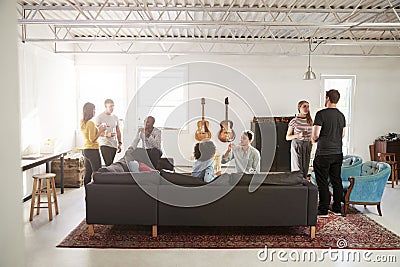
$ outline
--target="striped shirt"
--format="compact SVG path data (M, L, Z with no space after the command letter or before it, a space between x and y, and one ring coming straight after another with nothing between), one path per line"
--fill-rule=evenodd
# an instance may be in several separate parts
M312 125L311 127L307 122L307 118L303 118L296 116L296 117L292 119L289 123L289 127L290 126L294 128L294 134L297 134L301 132L305 132L309 134L309 136L307 136L299 137L298 140L306 141L310 141L312 129Z
M142 147L146 149L156 148L160 150L161 150L161 130L158 130L160 129L154 127L149 137L146 137L144 133L143 132L139 132L133 142L132 146L135 150L136 149L141 139L142 143Z

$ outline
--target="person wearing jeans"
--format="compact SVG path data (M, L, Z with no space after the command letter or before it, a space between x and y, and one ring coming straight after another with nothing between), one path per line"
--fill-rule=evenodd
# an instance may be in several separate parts
M106 126L100 126L97 129L95 123L90 120L94 117L95 113L95 105L89 102L86 102L83 107L83 115L80 123L80 127L84 140L84 145L82 151L83 156L85 157L85 168L84 185L88 184L91 180L92 173L98 170L101 166L101 162L99 150L99 144L97 140L102 133L106 130Z
M340 93L336 89L332 89L326 92L325 105L325 109L318 111L315 117L312 135L312 140L317 143L317 148L313 164L319 193L318 216L327 217L331 198L329 191L329 181L332 185L333 189L333 204L331 209L334 214L341 214L341 202L343 195L343 189L341 177L341 167L343 158L342 147L342 139L345 133L345 125L346 123L344 115L335 107L340 98Z
M107 99L104 101L105 111L97 116L94 120L97 126L104 125L107 127L106 131L102 133L98 140L100 147L101 154L103 158L105 165L108 166L112 164L114 160L116 153L121 152L121 144L122 146L120 127L119 128L118 118L116 115L112 114L114 110L114 101L111 99Z

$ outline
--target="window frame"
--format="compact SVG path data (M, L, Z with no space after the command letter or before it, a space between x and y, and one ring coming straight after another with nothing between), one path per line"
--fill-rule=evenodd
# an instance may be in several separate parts
M349 93L348 91L349 102L348 100L349 106L345 108L349 109L348 110L348 114L346 114L346 124L345 135L343 144L343 155L353 154L354 150L352 142L353 112L354 103L356 88L356 75L321 75L321 81L320 108L324 108L325 99L326 91L330 89L335 89L333 88L326 88L325 89L326 85L325 81L334 79L339 80L351 80L351 88ZM337 108L343 112L340 107ZM339 102L340 104L340 99Z
M156 114L152 114L156 119L155 127L168 130L177 130L181 132L188 132L188 125L187 123L189 119L189 88L188 90L189 84L185 83L187 80L186 74L182 76L183 83L182 86L172 88L164 94L159 96L158 103L162 103L161 99L167 95L171 91L175 90L180 87L182 88L183 92L183 97L179 105L184 104L186 113L185 115L184 122L185 124L180 126L178 125L164 125L164 121L160 124ZM136 115L140 116L140 104L139 106L140 98L140 94L139 90L148 80L167 69L164 67L152 67L145 66L141 67L136 67L136 74L135 78L136 86ZM147 79L143 83L141 80L141 72L153 73L153 75L146 75ZM170 107L172 108L178 106L176 105L167 106L163 105L156 106L155 107L165 108L166 107ZM144 118L138 118L139 125L143 123ZM154 110L154 106L151 110L152 111Z

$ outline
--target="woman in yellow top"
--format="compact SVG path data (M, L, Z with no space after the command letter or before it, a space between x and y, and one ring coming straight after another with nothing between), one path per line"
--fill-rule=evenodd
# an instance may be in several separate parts
M80 124L80 128L84 139L84 145L82 151L85 158L85 168L84 185L88 184L91 180L92 173L98 170L101 166L101 160L99 150L99 144L97 140L100 135L106 130L106 126L100 126L97 129L95 123L90 120L94 117L95 113L95 105L89 102L86 102L83 107L83 117Z

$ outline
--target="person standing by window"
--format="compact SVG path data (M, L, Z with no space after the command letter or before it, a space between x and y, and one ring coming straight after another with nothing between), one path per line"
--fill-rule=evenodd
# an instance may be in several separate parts
M99 150L99 144L97 140L102 133L106 130L106 126L101 125L97 129L95 123L90 120L94 117L95 113L95 105L89 102L86 102L83 107L83 115L80 123L80 127L84 140L84 145L82 151L83 156L85 157L85 168L84 185L88 184L91 180L92 173L98 170L101 166L101 162Z
M318 111L315 117L312 135L313 142L317 142L316 156L313 163L319 194L318 216L324 217L328 217L328 211L331 198L329 190L328 176L333 188L333 202L331 211L337 215L341 215L341 202L343 195L343 187L341 177L341 168L343 159L342 144L342 139L345 134L346 119L343 113L338 110L336 106L340 98L340 94L338 90L332 89L326 92L325 109Z
M95 120L97 127L104 124L107 128L101 135L98 140L102 157L106 166L108 166L112 164L114 160L116 153L121 151L121 147L122 143L121 138L121 134L118 122L118 118L116 115L112 114L114 110L114 102L110 99L106 99L104 103L105 107L105 111L97 116Z
M289 122L289 124L286 136L286 140L289 141L291 140L291 171L301 171L306 180L309 168L310 160L311 148L312 150L311 136L313 121L310 114L309 109L309 102L303 100L298 103L298 110L299 114Z

